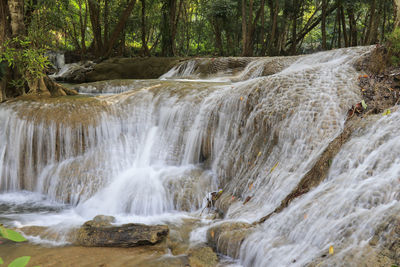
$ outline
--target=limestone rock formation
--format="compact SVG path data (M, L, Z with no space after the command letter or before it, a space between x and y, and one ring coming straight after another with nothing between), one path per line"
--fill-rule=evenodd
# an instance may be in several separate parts
M115 219L109 216L97 216L92 220L87 222L78 230L76 243L83 246L104 247L132 247L144 245L153 245L159 243L167 236L169 231L168 226L164 225L154 225L134 224L132 223L119 226L115 226L111 224Z
M214 248L218 252L233 258L238 258L241 244L247 236L251 234L254 228L250 224L242 222L223 222L225 223L218 224L210 228L207 233L207 240L208 244Z

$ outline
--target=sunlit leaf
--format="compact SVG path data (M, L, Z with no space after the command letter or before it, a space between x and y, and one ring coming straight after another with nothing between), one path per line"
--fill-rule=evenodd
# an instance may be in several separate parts
M19 233L10 229L8 229L2 226L0 226L0 236L6 239L16 242L23 242L28 240Z
M2 258L0 256L0 264L4 264L4 262Z
M329 254L332 255L334 254L334 250L333 246L330 246L329 249Z
M391 114L391 110L389 109L388 109L382 114L385 116L390 115Z
M361 103L364 109L367 109L367 105L363 99Z
M20 257L16 259L7 266L9 267L25 267L27 265L31 258L30 256L22 256L24 257Z

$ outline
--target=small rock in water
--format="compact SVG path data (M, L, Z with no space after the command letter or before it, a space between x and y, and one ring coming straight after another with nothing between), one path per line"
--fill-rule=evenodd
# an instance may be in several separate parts
M101 215L97 215L97 216L93 218L93 222L101 224L101 223L108 224L115 223L116 220L115 217L111 216Z
M169 228L165 225L154 225L134 224L132 223L119 226L110 225L115 221L115 218L111 216L105 216L101 215L94 218L94 219L83 224L83 226L78 230L76 243L83 246L102 247L132 247L146 245L153 245L162 241L169 233Z

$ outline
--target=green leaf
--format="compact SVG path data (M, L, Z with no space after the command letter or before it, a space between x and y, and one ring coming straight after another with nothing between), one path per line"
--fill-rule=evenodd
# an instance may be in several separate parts
M367 110L367 105L363 99L361 103L365 111L366 108Z
M23 242L28 240L19 233L10 229L8 229L2 226L0 226L0 236L9 240L16 242Z
M30 256L22 256L24 257L20 257L16 259L7 266L9 267L25 267L27 265L31 258Z
M4 264L4 262L2 258L0 256L0 264Z

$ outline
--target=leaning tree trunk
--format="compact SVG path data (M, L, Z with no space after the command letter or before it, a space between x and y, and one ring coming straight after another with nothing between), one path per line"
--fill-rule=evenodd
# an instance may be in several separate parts
M136 0L130 0L126 8L120 18L112 33L108 43L109 44L105 44L105 49L103 55L106 58L110 56L115 45L121 34L124 30L129 17L133 10L136 2Z

